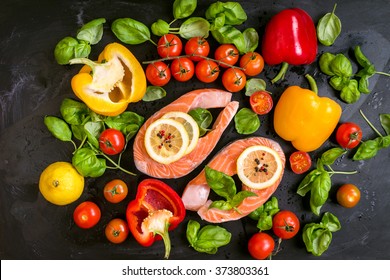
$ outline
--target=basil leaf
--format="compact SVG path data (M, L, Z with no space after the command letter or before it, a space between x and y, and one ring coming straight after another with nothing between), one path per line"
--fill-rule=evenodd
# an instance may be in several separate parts
M358 90L362 93L366 93L364 94L370 93L369 86L369 82L368 78L370 77L367 76L363 76L359 79L358 86Z
M348 85L344 87L341 91L340 96L342 100L350 104L353 103L354 103L359 100L360 96L360 93L358 88L358 84L356 80L355 79L351 79Z
M380 122L387 135L390 135L390 114L379 114L379 116Z
M200 225L197 221L191 220L190 220L187 225L186 234L187 239L192 247L194 243L195 245L198 238L198 233L200 229L201 226Z
M84 125L73 125L72 123L71 128L72 132L74 137L79 140L82 141L83 141L85 137L87 137L84 129Z
M151 25L151 30L153 34L157 36L161 36L165 35L169 33L169 25L166 21L159 19Z
M388 136L376 137L378 138L374 139L378 144L378 149L386 148L390 146L390 135L386 135Z
M240 134L251 134L255 132L259 129L260 125L260 120L257 114L250 109L248 108L243 108L235 115L234 119L236 131Z
M68 64L71 59L75 58L75 50L76 46L80 43L75 38L71 37L66 37L64 38L58 42L54 50L54 55L56 60L58 64L63 65L64 65Z
M126 143L135 136L138 131L140 127L139 125L135 124L129 124L123 129L122 133L125 135Z
M258 195L250 191L241 191L239 192L233 196L233 197L229 202L233 208L238 206L244 199L248 197L256 196Z
M221 210L226 211L233 209L233 207L229 201L217 200L218 201L213 201L209 206L210 210L212 208L216 208Z
M205 15L207 19L211 21L216 18L221 14L224 14L225 18L225 24L230 25L239 25L243 23L243 22L247 20L247 16L244 10L241 5L237 2L228 2L222 3L224 2L217 1L209 6L207 10Z
M330 71L334 73L335 75L340 76L351 77L353 72L352 65L350 61L345 55L341 54L336 54L329 67L330 67Z
M101 122L87 122L84 126L84 130L86 135L87 135L88 140L95 148L99 148L99 141L98 139L101 133L103 132L104 128L104 124Z
M325 212L323 216L321 222L322 225L330 231L333 232L335 232L341 229L341 225L339 220L336 216L329 212Z
M327 229L322 229L322 228L314 231L312 237L311 236L313 246L312 254L316 256L321 256L328 248L332 240L332 236L331 232Z
M181 19L189 17L195 10L197 6L197 0L175 0L173 4L173 15L175 19Z
M327 75L331 76L335 75L335 74L331 68L330 66L332 62L335 57L335 55L328 52L326 52L320 56L319 63L319 64L321 71Z
M208 110L201 108L197 108L188 112L188 113L197 123L199 127L200 137L206 134L209 129L208 128L211 124L213 119L212 114Z
M82 28L78 31L77 35L77 39L86 41L93 45L98 43L102 38L103 34L103 24L107 21L103 18L99 18L91 21L82 26Z
M211 254L215 254L218 248L226 245L230 243L231 239L231 233L224 228L219 226L213 225L207 225L200 229L197 236L197 240L193 247L195 250Z
M260 216L264 213L266 213L266 215L270 215L272 216L278 212L279 212L280 209L278 207L278 201L276 197L271 197L271 199L252 212L248 215L251 219L255 220L259 220Z
M119 40L127 44L133 45L142 43L146 41L151 40L150 32L147 26L141 22L130 18L119 18L112 23L111 28L113 32Z
M254 28L248 28L243 31L243 35L245 43L245 53L249 52L253 52L257 49L259 41L259 36L257 32Z
M82 176L87 177L98 177L102 175L105 171L106 167L106 163L105 159L97 157L95 153L91 149L87 148L82 148L77 150L74 154L72 158L72 164Z
M84 41L82 41L77 45L76 45L74 50L75 52L75 57L77 58L81 58L88 57L91 52L91 45L88 43Z
M209 36L210 24L208 21L203 18L199 17L191 17L181 24L179 31L180 36L188 40L194 37L202 37L206 38Z
M250 78L252 79L248 79L245 85L245 95L247 96L251 96L254 92L259 91L265 91L266 89L266 83L263 79L257 78Z
M345 87L349 85L350 79L349 77L339 76L335 76L337 75L333 76L332 76L329 82L330 85L336 90L340 91Z
M159 86L148 86L146 90L145 94L142 99L143 101L148 102L157 100L161 99L166 96L166 92L165 89Z
M223 44L234 44L237 48L240 53L240 54L245 53L246 45L243 33L236 28L230 25L226 25L218 29L211 31L212 36L216 39L218 43Z
M339 18L335 15L335 11L337 6L337 4L335 4L332 12L330 13L325 14L319 21L317 25L317 35L318 39L323 45L327 46L331 46L335 41L340 34L341 32L341 22Z
M358 160L364 160L369 159L375 156L377 153L379 149L378 145L378 141L374 140L366 140L368 141L362 142L359 146L356 152L353 157L353 160L357 161Z
M233 197L236 193L236 186L234 180L229 176L222 172L213 169L207 166L205 168L205 174L207 183L214 192L218 195L228 200L232 199Z
M341 148L337 147L335 148L330 149L322 154L321 159L322 163L326 165L330 165L334 164L335 160L339 158L341 156L345 154L346 154L347 151Z
M143 123L145 118L141 116L136 113L130 111L126 111L121 114L117 116L111 116L104 119L104 123L110 128L113 128L119 130L124 134L126 135L126 131L125 131L128 125L133 124L137 125L139 128Z
M311 209L314 214L318 215L320 214L320 210L322 206L326 201L328 199L329 193L331 186L331 181L330 176L327 171L322 171L320 175L316 177L312 184L310 200L310 205Z
M372 67L374 67L373 65L363 53L361 50L360 46L356 46L354 49L354 54L357 61L359 65L365 69ZM375 73L375 67L373 70L373 73Z
M67 123L63 120L57 117L51 116L45 116L44 119L44 123L48 129L52 134L54 136L58 139L62 141L72 141L72 132Z
M313 181L321 174L321 171L317 169L314 169L304 177L304 178L299 185L297 190L297 194L304 196L311 190Z

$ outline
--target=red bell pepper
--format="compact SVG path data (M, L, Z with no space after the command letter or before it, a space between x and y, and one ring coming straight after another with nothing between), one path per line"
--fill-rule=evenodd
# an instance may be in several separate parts
M317 53L317 42L316 29L313 21L309 14L303 10L298 8L292 8L290 9L286 9L273 16L266 26L262 44L262 54L265 61L268 65L274 65L282 63L282 67L279 73L271 82L273 83L284 77L289 64L294 65L301 65L310 64L315 61Z
M163 239L165 246L165 258L169 257L171 247L169 235L168 231L177 227L180 222L182 222L185 216L186 212L184 205L179 195L170 187L162 181L155 179L144 179L138 186L136 197L127 205L126 216L129 228L137 242L144 246L151 246L155 240Z

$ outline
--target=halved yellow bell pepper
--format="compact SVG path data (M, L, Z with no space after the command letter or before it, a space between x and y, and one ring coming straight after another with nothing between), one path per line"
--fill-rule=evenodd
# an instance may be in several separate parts
M318 149L330 136L336 127L341 116L342 110L340 105L332 99L325 97L319 97L317 94L317 88L314 80L311 76L306 75L313 90L305 89L298 86L290 86L283 92L275 108L274 115L274 127L277 134L286 141L291 141L293 146L298 150L309 152Z
M99 114L110 116L115 116L125 111L130 102L136 102L142 99L146 91L146 79L144 71L141 65L134 55L125 47L118 43L112 43L107 45L99 56L97 63L86 58L77 58L70 60L70 64L85 64L81 69L79 73L74 76L71 81L71 86L76 96L82 100L90 109Z

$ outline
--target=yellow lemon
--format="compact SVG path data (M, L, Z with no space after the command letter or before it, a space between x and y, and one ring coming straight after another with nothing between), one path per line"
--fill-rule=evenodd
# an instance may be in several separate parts
M276 151L268 147L260 145L257 145L246 148L237 159L237 174L242 183L251 188L256 189L263 189L272 186L280 177L282 173L283 169L283 165L282 161L280 157Z
M57 205L66 205L71 203L77 200L81 195L84 189L84 177L78 173L71 163L67 162L55 162L46 167L40 176L39 185L39 189L44 198L50 202Z

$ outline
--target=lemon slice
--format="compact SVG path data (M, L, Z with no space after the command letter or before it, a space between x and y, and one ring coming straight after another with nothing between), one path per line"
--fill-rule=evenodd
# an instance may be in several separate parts
M185 155L187 149L189 144L189 138L188 133L183 124L175 120L166 118L160 118L151 124L147 129L145 135L145 147L147 152L151 158L160 163L165 164L169 164L173 162L178 160Z
M175 112L170 112L165 114L162 118L167 118L172 119L179 122L184 125L189 137L189 144L185 154L187 154L194 150L198 141L199 137L199 127L197 123L189 114L183 112L177 111L173 111Z
M237 159L237 174L242 183L251 188L256 189L263 189L272 186L280 177L282 173L283 167L282 161L280 157L277 152L270 148L265 146L260 145L257 145L246 148Z

